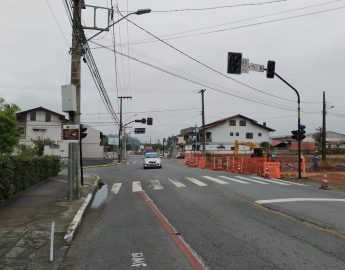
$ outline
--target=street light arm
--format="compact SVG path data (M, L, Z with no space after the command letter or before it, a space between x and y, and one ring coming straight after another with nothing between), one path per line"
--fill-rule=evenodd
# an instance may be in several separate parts
M134 122L136 121L134 120L131 121L123 125L122 127L125 127Z

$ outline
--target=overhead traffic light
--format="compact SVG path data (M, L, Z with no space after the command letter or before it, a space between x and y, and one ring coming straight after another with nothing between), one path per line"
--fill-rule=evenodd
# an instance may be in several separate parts
M146 118L142 118L141 122L142 124L146 124Z
M228 64L227 73L234 74L241 74L241 73L242 53L240 53L228 52Z
M87 135L86 130L87 132L87 127L85 125L81 124L80 125L80 140L86 137Z
M147 118L147 125L152 125L153 123L153 118Z
M304 138L305 140L306 135L305 137L306 130L305 132L305 126L304 125L300 125L299 134L299 138L301 142Z
M275 72L275 61L268 61L267 65L267 69L266 74L267 78L274 78Z
M294 135L291 136L291 138L297 141L299 140L299 130L295 130L290 132Z

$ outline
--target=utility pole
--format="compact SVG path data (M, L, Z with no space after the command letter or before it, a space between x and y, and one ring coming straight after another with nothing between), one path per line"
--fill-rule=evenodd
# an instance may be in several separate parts
M72 37L71 60L71 84L76 86L76 98L77 108L75 112L69 112L69 121L71 124L80 125L80 96L81 88L80 84L81 80L81 63L82 47L81 40L83 39L83 35L81 21L81 9L84 4L84 0L73 0L73 22ZM80 148L78 143L70 143L71 145L69 148L69 160L70 164L68 172L68 179L69 183L68 198L71 200L79 197L79 179L80 175L79 170L79 161L80 157L79 154Z
M125 99L132 99L132 97L130 96L122 96L118 97L120 100L120 123L119 127L118 144L118 163L122 162L121 161L122 155L122 131L123 127L122 120L122 100Z
M322 126L322 161L326 161L326 104L325 95L325 91L323 91L323 108L322 115L323 113Z
M203 148L202 153L204 157L206 154L206 142L205 125L205 118L204 101L204 93L206 90L207 89L203 89L198 92L201 93L202 101L202 146Z

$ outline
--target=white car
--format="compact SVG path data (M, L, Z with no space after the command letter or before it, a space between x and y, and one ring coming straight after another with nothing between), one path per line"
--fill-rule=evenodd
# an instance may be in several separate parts
M149 168L162 168L161 158L160 158L159 154L158 154L154 152L148 152L150 153L146 153L144 157L143 166L144 169Z

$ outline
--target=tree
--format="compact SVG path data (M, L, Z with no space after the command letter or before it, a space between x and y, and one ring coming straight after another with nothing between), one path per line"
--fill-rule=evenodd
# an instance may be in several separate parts
M263 141L265 142L262 142L261 141L260 146L264 151L268 151L270 146L269 142Z
M13 153L14 146L18 144L20 137L20 133L18 125L18 122L16 118L16 112L20 111L20 109L17 105L13 104L7 104L4 99L0 96L0 142L1 140L0 149L0 155Z
M312 135L313 138L316 144L318 150L322 149L322 129L323 128L319 127L315 130L318 131Z
M37 155L39 156L43 156L44 154L44 147L47 145L51 145L52 143L52 141L50 139L46 138L44 139L40 137L37 138L39 139L34 140L33 138L32 140L34 144L34 149Z

